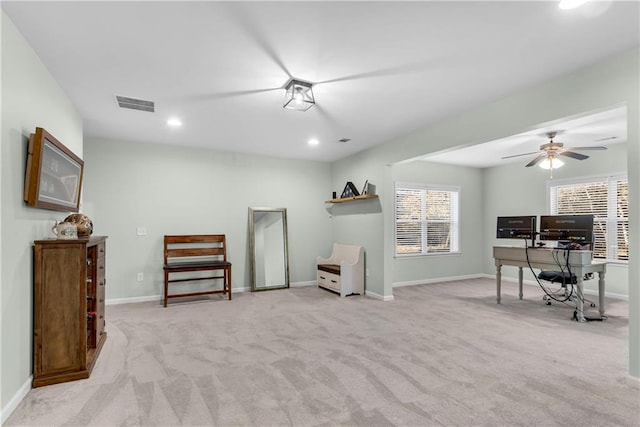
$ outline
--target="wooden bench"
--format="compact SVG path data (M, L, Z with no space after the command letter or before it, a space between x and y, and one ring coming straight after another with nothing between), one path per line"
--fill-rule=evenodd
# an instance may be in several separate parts
M214 294L220 293L224 294L228 293L228 299L232 300L231 271L231 263L227 261L225 235L218 234L214 235L164 235L164 307L167 307L168 299L173 298ZM215 290L204 290L181 293L169 294L169 283L192 282L203 280L215 280L223 279L223 288ZM213 276L198 274L189 275L183 273L210 271L218 271L222 269L222 275L215 272ZM171 279L170 277L174 272L179 277Z

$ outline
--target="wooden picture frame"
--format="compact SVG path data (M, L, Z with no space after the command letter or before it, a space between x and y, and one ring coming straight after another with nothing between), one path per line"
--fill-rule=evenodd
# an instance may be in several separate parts
M341 198L355 197L360 195L360 194L354 184L350 181L349 180L346 184L340 197Z
M84 162L52 135L42 128L37 127L36 132L30 135L25 177L24 198L28 205L33 207L68 212L78 212L79 208L83 174Z

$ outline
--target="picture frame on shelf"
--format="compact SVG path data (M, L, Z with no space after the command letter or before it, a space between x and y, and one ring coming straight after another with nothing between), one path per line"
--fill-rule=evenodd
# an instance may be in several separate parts
M340 198L346 198L359 196L360 194L359 192L355 186L351 181L348 181L345 186L341 195Z

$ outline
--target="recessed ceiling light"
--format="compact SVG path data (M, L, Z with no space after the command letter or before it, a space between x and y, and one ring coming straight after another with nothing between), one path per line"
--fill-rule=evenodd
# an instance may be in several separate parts
M171 126L172 127L178 127L182 126L182 122L179 119L175 118L171 118L167 120L167 125Z
M587 2L589 0L561 0L559 4L559 8L565 10L573 9L578 7Z
M309 145L314 146L319 144L319 140L315 138L313 138L308 141L308 143Z

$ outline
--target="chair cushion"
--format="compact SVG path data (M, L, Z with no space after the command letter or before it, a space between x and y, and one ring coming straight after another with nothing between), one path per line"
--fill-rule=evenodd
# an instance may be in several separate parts
M340 267L339 265L331 264L318 264L317 269L319 270L338 275L340 275Z
M577 280L576 276L567 272L555 271L541 271L538 276L539 279L555 283L570 284L576 284Z

